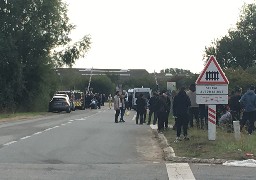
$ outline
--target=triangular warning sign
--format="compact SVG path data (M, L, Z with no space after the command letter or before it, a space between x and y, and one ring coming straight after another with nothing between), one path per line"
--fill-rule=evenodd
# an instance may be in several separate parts
M229 82L227 78L216 60L214 56L210 56L210 57L206 65L196 81L196 84L229 84Z

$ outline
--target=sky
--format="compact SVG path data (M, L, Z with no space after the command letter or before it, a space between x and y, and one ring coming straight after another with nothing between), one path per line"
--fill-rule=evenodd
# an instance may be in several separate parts
M204 67L203 56L205 47L209 47L212 41L227 34L229 29L234 27L239 18L241 8L244 3L250 3L254 0L62 0L68 4L68 15L72 24L76 25L76 29L71 32L70 36L74 42L79 40L85 35L90 35L92 44L90 49L84 57L76 61L74 68L93 68L116 69L145 69L149 72L160 72L160 70L168 68L176 68L188 70L194 73L200 73Z

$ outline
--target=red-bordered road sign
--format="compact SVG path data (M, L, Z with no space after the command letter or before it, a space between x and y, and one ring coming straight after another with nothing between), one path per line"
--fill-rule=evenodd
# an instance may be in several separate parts
M214 84L229 84L229 82L227 78L222 70L220 66L216 60L214 56L210 56L210 57L206 65L196 81L196 84L200 85L207 84L211 85Z

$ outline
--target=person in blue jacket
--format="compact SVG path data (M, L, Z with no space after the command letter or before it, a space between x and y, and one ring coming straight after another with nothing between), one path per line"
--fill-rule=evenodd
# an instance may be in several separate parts
M240 102L244 110L244 112L242 112L246 114L246 116L245 120L241 122L241 126L245 126L244 125L246 122L247 119L249 121L249 125L248 130L249 135L251 135L254 129L254 123L256 115L256 99L255 90L255 86L251 85L250 87L245 94L241 97Z

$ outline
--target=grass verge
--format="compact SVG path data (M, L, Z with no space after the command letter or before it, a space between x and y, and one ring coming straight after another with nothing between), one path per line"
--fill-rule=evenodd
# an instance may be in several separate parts
M0 122L14 121L16 120L29 119L39 116L47 114L47 112L25 112L23 113L0 113Z
M169 144L174 149L175 155L180 157L203 158L210 159L212 158L217 159L238 160L251 159L255 157L252 155L256 155L256 137L255 133L249 136L246 132L241 132L241 140L236 140L233 133L229 133L218 127L217 126L216 139L217 140L213 141L208 140L208 130L197 129L195 126L194 128L189 128L188 133L190 140L186 141L183 140L178 143L174 142L176 137L176 130L169 129L168 131L164 131L164 134L167 139ZM173 124L174 120L170 118L170 124Z

